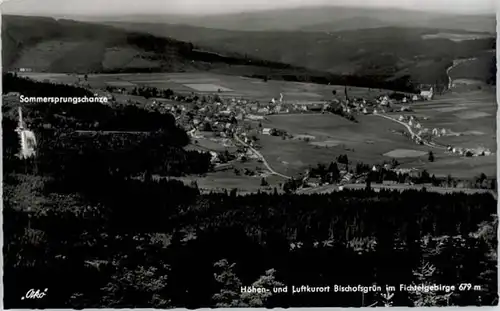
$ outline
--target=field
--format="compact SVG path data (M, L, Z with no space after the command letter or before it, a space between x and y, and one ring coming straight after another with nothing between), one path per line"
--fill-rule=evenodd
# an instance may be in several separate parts
M449 154L442 150L417 145L398 133L405 128L392 121L371 116L359 116L359 123L353 123L333 115L308 115L287 115L271 116L263 123L265 127L275 127L303 137L308 136L308 139L285 140L270 136L261 136L262 153L279 173L291 175L301 172L310 165L314 165L319 162L328 163L341 154L347 154L350 160L368 163L377 163L395 157L405 167L424 168L437 176L445 176L449 174L458 177L473 177L483 172L490 176L496 176L496 155L466 158ZM412 106L414 111L406 114L427 119L419 121L424 128L445 128L458 135L441 137L435 140L442 144L466 148L487 148L496 153L496 103L494 91L483 90L474 92L446 95L433 101L418 103ZM435 162L429 162L427 155L432 150L435 156ZM393 113L394 118L402 113Z
M492 151L496 151L496 121L497 107L496 103L495 90L484 90L464 93L452 93L442 97L438 97L434 100L415 104L412 106L414 111L408 114L427 119L419 121L423 127L430 128L444 128L461 136L452 135L442 137L436 140L443 144L449 144L466 148L472 148L483 147L488 148Z
M331 99L333 96L331 92L335 90L339 98L344 96L344 86L332 86L307 83L276 81L272 80L265 82L261 80L242 77L211 73L154 73L150 74L88 74L88 82L92 88L104 88L108 85L113 85L119 87L130 88L144 86L150 86L165 89L169 88L176 92L188 94L194 92L201 94L215 94L220 88L222 93L217 93L222 97L240 97L267 102L274 98L278 99L281 92L284 97L283 101L302 103ZM22 75L39 80L47 79L51 81L65 83L73 83L77 81L77 76L61 74L37 73L23 73ZM349 96L367 96L374 97L384 93L380 90L352 87L348 87Z
M428 153L427 152L414 150L402 149L396 149L394 150L384 154L385 156L398 159L401 158L411 158L424 156Z
M426 155L429 147L416 145L396 131L403 128L392 121L372 116L359 116L359 123L354 123L335 115L325 114L304 114L300 115L280 115L270 116L262 125L266 127L274 127L285 130L292 135L309 135L309 139L304 140L298 139L283 139L279 137L260 135L261 153L265 156L271 166L281 173L291 175L301 173L310 165L314 166L319 163L328 163L336 161L336 157L342 154L347 154L350 160L354 162L363 162L367 164L375 164L392 158L384 155L396 149L416 150L420 152L420 156L404 159L397 159L402 163L410 165L427 161Z
M473 59L468 61L464 61L453 68L449 73L455 84L464 84L467 80L471 80L477 84L478 81L490 83L496 79L496 49L491 51L486 51L482 53ZM465 80L464 82L460 83L459 79L460 80Z
M422 127L431 129L436 128L446 128L451 134L434 139L440 144L466 148L487 148L493 152L497 152L496 141L496 120L497 110L495 90L482 90L465 93L451 93L427 102L417 103L412 106L413 112L402 114L413 115L419 119ZM492 176L496 175L496 155L481 157L464 158L460 157L449 157L435 150L436 162L424 164L428 170L440 175L449 173L458 176L473 176L482 172ZM395 117L402 113L397 113Z
M200 190L206 192L215 191L215 192L227 190L228 192L232 189L238 189L238 193L242 194L249 193L254 193L260 190L261 192L268 191L272 191L275 187L280 193L282 188L283 178L271 175L265 178L269 185L264 187L260 185L262 177L258 175L254 176L246 176L242 175L238 176L234 174L233 170L229 170L224 172L215 172L207 174L205 177L198 177L192 176L188 177L176 178L189 185L192 181L196 181Z
M469 40L473 40L489 38L494 37L490 34L462 33L455 33L439 32L441 33L432 34L428 34L422 35L423 40L424 39L447 39L456 42L466 41Z

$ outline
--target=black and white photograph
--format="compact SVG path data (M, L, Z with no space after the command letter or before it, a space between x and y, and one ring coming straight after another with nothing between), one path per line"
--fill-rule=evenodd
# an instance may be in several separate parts
M3 264L3 308L10 309L148 308L153 309L260 308L489 307L498 305L497 120L496 5L494 0L232 0L11 0L1 3L2 92L1 105Z

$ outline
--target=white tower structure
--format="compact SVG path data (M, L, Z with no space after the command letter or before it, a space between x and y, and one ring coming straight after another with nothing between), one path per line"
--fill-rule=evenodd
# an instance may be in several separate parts
M18 156L23 159L26 159L35 155L36 139L34 133L26 128L23 119L21 106L18 109L19 118L18 122L18 126L16 130L20 138L20 153Z

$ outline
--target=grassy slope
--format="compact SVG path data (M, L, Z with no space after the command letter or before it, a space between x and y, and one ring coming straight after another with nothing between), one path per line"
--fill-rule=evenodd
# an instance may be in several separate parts
M458 65L450 71L450 76L454 79L468 79L484 81L490 81L492 82L496 80L496 53L483 53L473 60L462 63Z
M445 39L422 40L422 34L437 33L438 29L389 27L328 33L324 32L288 31L268 31L264 32L250 31L233 31L177 25L146 23L132 23L116 22L111 24L124 29L147 32L158 36L167 35L174 38L187 38L193 43L206 49L237 53L318 70L326 70L335 74L347 74L363 76L377 75L385 75L396 77L407 74L411 76L412 80L419 83L447 82L446 69L455 58L475 56L482 51L495 48L495 39L486 39L458 42Z

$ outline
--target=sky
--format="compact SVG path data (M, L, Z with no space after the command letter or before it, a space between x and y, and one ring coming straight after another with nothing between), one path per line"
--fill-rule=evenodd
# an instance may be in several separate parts
M294 7L321 5L342 6L377 7L386 7L467 14L495 13L495 0L3 0L1 4L2 13L12 14L57 15L61 14L82 15L162 14L194 14L198 15L232 13L248 11L287 8Z

